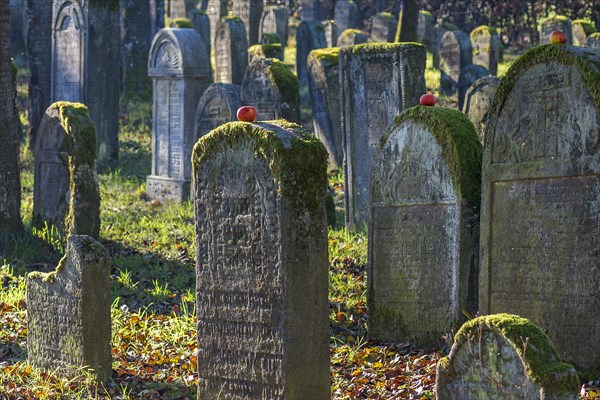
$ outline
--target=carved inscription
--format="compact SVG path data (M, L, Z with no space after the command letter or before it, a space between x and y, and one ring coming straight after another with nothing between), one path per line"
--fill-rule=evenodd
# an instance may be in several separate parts
M224 97L216 95L209 100L201 111L199 119L199 129L196 135L200 138L215 128L231 120L231 113Z
M232 83L231 60L231 41L230 36L227 32L227 28L223 27L217 31L215 42L216 52L216 70L217 82L228 83Z
M169 101L169 164L169 177L176 178L180 178L182 170L183 137L182 114L183 113L182 100L183 93L180 89L181 82L173 81L170 86Z
M155 159L153 163L154 169L153 174L160 176L168 176L169 160L169 123L170 117L169 113L170 107L168 103L171 98L170 94L172 89L170 88L177 83L170 80L162 79L155 79L154 100L154 106L156 123L154 125L154 143L153 156Z

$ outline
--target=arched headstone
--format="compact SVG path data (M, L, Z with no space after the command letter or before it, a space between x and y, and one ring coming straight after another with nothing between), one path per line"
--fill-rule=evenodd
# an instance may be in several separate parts
M567 37L567 44L573 44L572 30L571 25L571 20L567 17L563 15L557 15L548 18L541 23L539 30L540 40L540 44L547 44L551 42L549 37L552 31L559 30L563 32Z
M497 88L501 80L493 75L489 75L475 81L466 91L463 107L462 111L474 125L477 133L482 144L484 143L484 134L490 108Z
M388 12L383 12L377 14L373 17L371 31L371 39L375 42L394 42L398 21L396 17L392 14Z
M458 82L462 69L468 65L472 64L472 48L470 39L468 34L460 31L448 31L441 37L440 48L440 69L441 73L440 84L440 92L449 96L456 94Z
M195 138L197 140L207 134L212 130L228 122L236 121L236 116L237 110L241 107L240 90L240 86L231 84L213 83L204 92L200 100L196 111Z
M473 64L479 65L489 70L490 74L497 75L497 68L500 58L502 44L499 36L495 28L484 25L471 31L470 35L473 51Z
M263 34L269 33L278 35L284 48L287 46L288 32L288 26L289 12L287 6L270 6L263 12L260 23L259 32L259 38L263 38Z
M214 39L215 59L215 82L235 84L240 85L246 70L248 63L248 55L247 51L248 47L244 22L240 18L234 17L225 17L218 23L216 34Z

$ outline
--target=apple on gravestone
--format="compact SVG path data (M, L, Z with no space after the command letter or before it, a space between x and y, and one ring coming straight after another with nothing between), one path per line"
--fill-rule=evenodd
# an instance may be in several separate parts
M240 121L249 122L253 122L256 120L257 116L257 112L255 108L251 106L243 106L238 109L236 116L237 114L237 119Z

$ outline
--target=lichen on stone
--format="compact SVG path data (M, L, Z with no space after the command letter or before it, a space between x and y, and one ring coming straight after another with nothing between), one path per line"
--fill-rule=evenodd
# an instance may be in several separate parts
M261 37L262 42L266 44L280 44L282 43L281 39L279 35L275 33L263 33Z
M274 58L269 59L270 63L268 70L272 77L278 89L282 96L281 100L290 104L297 104L299 101L299 83L298 79L286 64L279 60Z
M193 29L195 28L191 20L190 20L186 18L177 18L170 20L169 25L171 27L178 28Z
M489 35L493 36L498 34L496 29L492 27L490 27L486 25L483 25L478 27L471 31L470 36L470 37L472 41L479 37L480 36L485 35Z
M341 53L348 52L355 54L384 53L395 51L403 47L407 47L411 46L424 48L424 44L413 42L389 43L376 42L374 43L366 43L353 46L349 46L345 48L340 50Z
M352 28L351 28L343 31L341 35L339 40L342 41L348 39L350 36L355 35L356 35L364 33L360 30Z
M575 25L580 25L583 29L586 35L590 35L596 32L596 29L594 24L592 21L584 19L578 19L573 21L572 22L572 26Z
M326 62L332 65L338 65L339 61L339 53L340 49L337 47L332 48L316 49L311 51L308 56L308 59L313 59Z
M396 18L392 13L388 12L383 12L379 14L381 16L388 19L391 19L395 20Z

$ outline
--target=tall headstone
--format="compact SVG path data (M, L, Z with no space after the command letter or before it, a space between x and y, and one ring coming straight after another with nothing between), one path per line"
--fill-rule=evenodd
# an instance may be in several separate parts
M477 133L482 144L484 143L484 134L490 108L498 86L501 80L493 75L488 75L476 80L467 90L465 94L462 111L474 125Z
M391 13L387 12L383 12L377 14L373 17L371 31L371 37L372 41L377 42L395 42L395 35L398 23L398 19Z
M336 47L337 45L338 32L337 27L334 20L326 20L321 22L325 33L327 47L329 48Z
M78 102L86 104L96 127L98 144L98 161L103 164L114 165L118 162L118 126L120 83L120 56L119 11L118 2L102 0L55 0L53 4L52 31L52 102L61 101Z
M600 121L598 90L600 53L581 47L566 45L543 45L529 50L513 64L498 88L490 111L485 136L482 182L480 312L485 314L503 312L516 313L544 327L565 361L573 363L584 376L600 374L598 359L600 352L600 318L589 318L600 310L598 234L598 202L600 198L600 165L598 161L598 128Z
M195 29L200 35L203 39L208 56L211 57L212 47L211 24L210 19L206 12L200 9L196 9L191 12L191 17L190 19Z
M343 32L347 29L351 29L358 28L360 23L360 12L357 4L352 0L338 0L335 5L334 18L337 27L339 32Z
M600 51L600 32L596 32L598 33L594 33L587 37L585 43L585 47L587 47L597 51Z
M296 124L271 122L251 124L243 122L229 123L213 131L199 140L194 149L194 170L196 241L196 281L198 317L198 399L232 398L314 400L330 399L327 235L324 204L327 185L327 153L318 140Z
M164 28L154 38L148 61L148 72L153 81L153 105L152 172L147 178L147 192L149 197L162 201L170 200L180 202L188 198L192 173L190 159L195 139L194 127L196 110L201 95L212 82L209 59L202 38L194 29L178 28Z
M56 102L48 108L40 124L35 147L33 213L32 222L34 226L42 227L46 224L54 226L65 235L88 235L98 240L100 228L100 194L96 169L96 129L89 115L87 107L80 103Z
M310 94L308 86L308 78L307 59L309 52L315 49L326 48L327 44L324 30L322 24L316 21L302 21L298 27L296 34L296 71L300 85L301 103L302 107L310 107Z
M427 50L431 51L434 43L435 25L435 20L432 14L424 10L420 10L419 13L417 28L417 38L419 42L426 46Z
M559 30L566 34L567 38L567 44L573 44L573 41L571 25L571 20L567 17L563 15L556 15L556 16L548 18L541 23L539 30L539 44L546 44L550 43L549 37L551 32L555 30Z
M473 54L472 59L473 64L482 66L489 70L490 74L497 75L497 67L500 60L501 49L502 45L500 37L497 33L496 29L483 25L471 31L470 38L472 45Z
M521 399L542 400L546 399L565 400L579 400L579 379L573 366L562 362L556 349L550 340L540 328L528 320L515 315L497 314L477 318L465 323L456 336L449 356L441 359L437 364L436 390L437 400L482 399Z
M343 167L343 152L342 139L339 88L339 48L331 48L311 51L308 58L309 83L312 105L313 126L316 135L325 146L329 154L329 165Z
M482 147L472 124L459 110L439 107L417 106L404 111L387 130L376 148L372 165L371 216L369 227L369 250L367 303L369 310L369 338L398 342L409 342L421 345L439 344L453 329L465 310L472 313L477 311L479 216Z
M228 122L235 122L237 110L241 107L241 89L238 85L218 83L213 83L204 92L200 100L196 111L195 126L195 134L196 140L207 134L212 130Z
M112 375L111 334L111 293L110 282L111 262L106 250L90 236L80 235L70 235L67 240L66 253L54 272L46 273L33 272L28 274L26 284L27 320L27 350L29 363L34 367L50 372L58 371L60 375L71 376L80 374L82 368L89 369L101 381L106 381Z
M228 15L228 0L201 0L201 8L208 16L210 20L211 28L211 39L213 43L216 37L216 34L219 22L224 17Z
M246 69L248 64L248 45L244 23L240 18L234 17L225 17L219 22L214 40L215 54L215 82L235 84L241 84Z
M300 104L298 79L284 63L276 59L259 59L253 61L247 68L241 87L241 99L243 104L254 106L258 112L257 120L262 121L280 119L284 119L295 122L299 121Z
M433 68L439 68L440 64L440 53L441 39L447 31L456 31L459 29L453 24L445 23L435 25L434 30L434 41L432 51Z
M475 81L488 75L490 75L490 71L489 71L484 67L479 65L471 64L463 68L461 71L457 86L458 96L458 109L461 110L463 109L465 95L467 91Z
M261 44L254 45L248 48L248 63L250 64L256 59L274 58L283 61L284 57L284 52L281 44L278 43L274 44L269 44L259 45Z
M449 96L456 94L458 82L462 69L468 65L472 64L472 48L470 39L468 34L460 31L447 31L441 39L440 46L440 69L441 73L440 84L440 92Z
M171 19L186 18L190 18L192 12L196 7L198 0L164 0L166 5L166 15Z
M260 23L263 11L263 0L234 0L233 10L233 14L243 20L246 28L247 39L248 45L251 45L259 43L260 39L259 33Z
M595 26L592 21L579 19L572 21L571 29L572 27L573 44L577 46L584 46L586 40L588 36L596 32Z
M392 44L386 43L380 44L374 43L339 49L341 122L344 152L346 227L353 230L367 227L369 220L369 198L372 157L385 130L395 116L407 108L417 105L420 97L425 91L424 73L426 60L426 49L423 45L403 43Z
M321 4L321 0L301 0L301 12L302 18L301 16L302 21L311 21L316 22L320 21L324 19L323 10Z
M287 47L288 33L288 27L289 11L286 6L268 6L262 15L259 27L259 37L262 38L263 34L269 33L278 35L284 48Z

